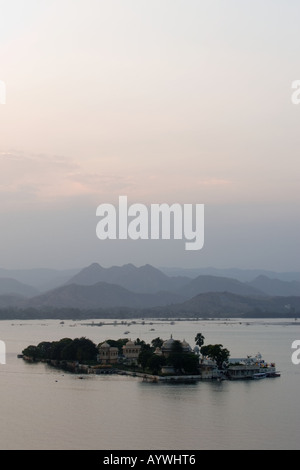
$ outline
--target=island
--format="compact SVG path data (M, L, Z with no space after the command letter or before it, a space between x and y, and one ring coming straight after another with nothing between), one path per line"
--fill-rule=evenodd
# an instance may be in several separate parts
M220 344L204 344L205 337L199 332L195 337L195 344L193 348L184 340L176 340L171 335L169 339L164 340L159 337L152 340L150 344L138 338L134 341L127 338L122 338L117 340L109 339L96 345L93 341L85 337L72 339L64 338L58 341L43 341L36 346L31 345L24 349L20 357L29 362L41 361L58 368L75 373L84 374L117 374L137 376L149 381L156 382L163 381L192 382L198 380L254 379L279 376L274 363L269 364L264 361L260 354L237 359L230 359L230 352Z

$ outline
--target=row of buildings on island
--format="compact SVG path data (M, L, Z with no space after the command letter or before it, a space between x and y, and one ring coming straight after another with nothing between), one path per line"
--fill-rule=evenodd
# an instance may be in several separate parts
M255 357L249 356L245 358L233 358L229 359L224 370L219 370L215 361L201 355L199 346L192 347L184 340L180 342L183 352L196 354L199 358L199 377L202 379L228 379L232 380L241 379L248 379L270 377L278 377L279 375L276 371L276 367L274 363L266 363L262 358L259 352ZM108 342L101 343L98 349L99 353L97 359L99 363L104 366L115 366L120 360L119 348L110 345ZM140 352L141 352L141 345L137 344L130 340L122 347L122 362L129 365L137 365ZM154 354L168 358L173 349L175 341L172 336L160 346L156 348ZM175 372L172 367L166 365L162 367L162 374L171 375Z
M100 364L105 365L111 364L112 365L118 363L120 358L119 355L119 348L112 346L107 342L103 342L105 343L100 344L98 350L98 355L97 359ZM122 358L125 363L132 365L138 365L138 358L141 351L141 345L137 344L130 340L128 340L126 344L122 347ZM171 334L171 338L163 342L162 346L155 349L154 354L161 356L168 357L171 352L175 342ZM192 350L191 346L184 340L180 342L183 352L193 352L199 355L199 347L195 346L194 350Z
M119 351L118 347L111 346L107 341L99 345L98 351L98 355L97 359L100 364L105 365L113 365L119 363ZM138 358L141 351L141 345L137 345L130 340L122 347L122 355L126 363L133 365L136 365L138 362Z

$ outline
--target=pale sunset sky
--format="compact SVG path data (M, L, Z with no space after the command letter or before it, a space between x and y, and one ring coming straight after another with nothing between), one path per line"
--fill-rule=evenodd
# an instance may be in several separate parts
M260 268L278 271L300 271L300 162L300 106L291 102L292 82L300 78L300 2L294 0L0 0L0 80L6 84L6 104L0 104L0 180L1 254L0 267L15 268L51 267L60 269L85 266L95 261L105 266L129 263L140 265L148 263L155 266ZM117 204L119 195L127 195L129 203L205 203L205 242L203 250L186 253L183 241L100 241L96 236L96 207L102 203Z

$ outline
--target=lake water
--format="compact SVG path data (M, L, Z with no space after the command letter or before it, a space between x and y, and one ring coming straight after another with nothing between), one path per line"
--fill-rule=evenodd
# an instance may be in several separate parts
M155 321L150 325L148 319L143 326L139 320L129 326L120 324L115 325L92 326L82 322L65 321L63 325L58 321L0 321L0 339L6 343L6 365L0 365L0 450L32 449L93 450L150 450L154 449L167 450L280 449L300 449L300 408L299 404L300 366L294 365L291 360L293 340L300 339L300 325L294 320L240 320L225 321L175 321L175 325L167 321ZM255 381L218 382L202 381L195 384L179 385L144 383L141 379L114 375L110 376L89 375L80 380L78 376L60 371L43 364L29 364L17 357L26 346L44 341L58 340L64 337L72 338L86 336L97 344L103 340L123 338L126 330L130 331L128 338L134 339L139 338L148 342L157 337L168 339L172 333L174 339L184 339L194 346L194 339L198 331L205 336L205 344L220 343L231 351L231 357L243 357L260 352L267 362L275 361L282 377Z

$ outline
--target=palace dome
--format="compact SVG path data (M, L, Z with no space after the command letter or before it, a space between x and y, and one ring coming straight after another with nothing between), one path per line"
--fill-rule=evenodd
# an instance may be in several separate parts
M189 344L184 340L183 340L181 344L182 344L183 349L186 350L191 351L191 348Z
M129 339L125 345L125 347L135 347L136 346L134 342L130 340Z
M162 348L164 350L171 350L175 342L175 341L172 337L171 335L171 338L167 340L163 343Z
M102 348L110 348L111 347L109 343L105 342L99 347Z

